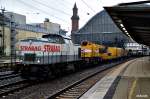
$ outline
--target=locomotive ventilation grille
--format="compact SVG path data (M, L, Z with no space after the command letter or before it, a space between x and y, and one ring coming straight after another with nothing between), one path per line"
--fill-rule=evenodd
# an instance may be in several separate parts
M27 54L24 54L24 60L27 61L35 61L36 57L36 54L29 53L25 53Z

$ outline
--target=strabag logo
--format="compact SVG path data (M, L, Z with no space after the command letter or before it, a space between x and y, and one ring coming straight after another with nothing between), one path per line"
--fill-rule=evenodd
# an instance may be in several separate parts
M60 46L50 45L44 45L44 51L47 52L60 52Z
M22 52L23 51L38 51L51 52L60 52L60 46L52 45L44 45L43 48L43 50L41 46L20 46Z

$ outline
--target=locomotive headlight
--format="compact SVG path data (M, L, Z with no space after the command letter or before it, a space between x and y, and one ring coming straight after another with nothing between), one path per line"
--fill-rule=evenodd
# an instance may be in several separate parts
M20 57L19 62L23 62L23 58L21 58Z
M40 63L40 60L38 58L37 62Z
M21 60L20 58L20 62L23 62L22 58Z
M92 52L92 50L88 49L81 49L81 52L85 53Z

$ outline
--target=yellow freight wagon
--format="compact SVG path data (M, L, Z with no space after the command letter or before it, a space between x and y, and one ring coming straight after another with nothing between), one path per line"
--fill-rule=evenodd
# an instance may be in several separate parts
M123 56L124 50L121 48L113 47L109 47L105 50L107 50L105 54L104 52L101 56L103 60L108 60L118 58L122 56Z

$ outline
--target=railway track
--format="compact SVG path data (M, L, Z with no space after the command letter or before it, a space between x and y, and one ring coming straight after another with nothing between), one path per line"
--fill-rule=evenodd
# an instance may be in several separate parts
M15 74L11 73L9 74L1 75L0 77L0 81L1 80L7 79L20 76L20 74Z
M0 97L4 97L10 94L12 94L27 87L31 85L27 82L25 81L21 81L14 84L11 84L6 86L6 84L4 88L0 89Z
M98 81L103 77L109 72L113 69L111 69L112 67L117 68L113 66L115 65L113 65L111 66L102 68L102 69L97 72L93 73L93 74L78 81L70 85L56 93L49 97L47 98L50 99L78 99L89 89ZM119 62L118 64L120 64Z
M41 99L42 96L42 99L77 99L80 97L98 81L114 68L118 68L119 67L115 65L117 65L123 63L131 59L126 59L128 60L113 63L109 64L110 65L106 64L99 67L101 68L94 69L94 70L83 73L82 72L76 73L79 75L74 75L66 78L50 82L48 81L44 83L43 82L35 83L34 84L27 81L25 82L21 82L24 84L18 83L19 84L14 84L14 87L12 86L9 87L7 93L7 87L6 87L2 89L6 91L1 94L0 95L0 99L2 97L4 97L8 99L16 99L16 97L19 99L24 97L24 99ZM0 93L2 91L0 87ZM11 88L12 90L12 91L10 90ZM17 85L17 89L16 87ZM75 79L77 80L74 80Z
M12 71L7 71L3 72L0 72L0 77L12 74L14 72Z
M4 97L8 95L9 94L11 94L25 88L31 85L27 80L23 79L18 75L20 74L15 74L17 75L6 75L1 77L0 80L1 80L0 83L0 97Z

